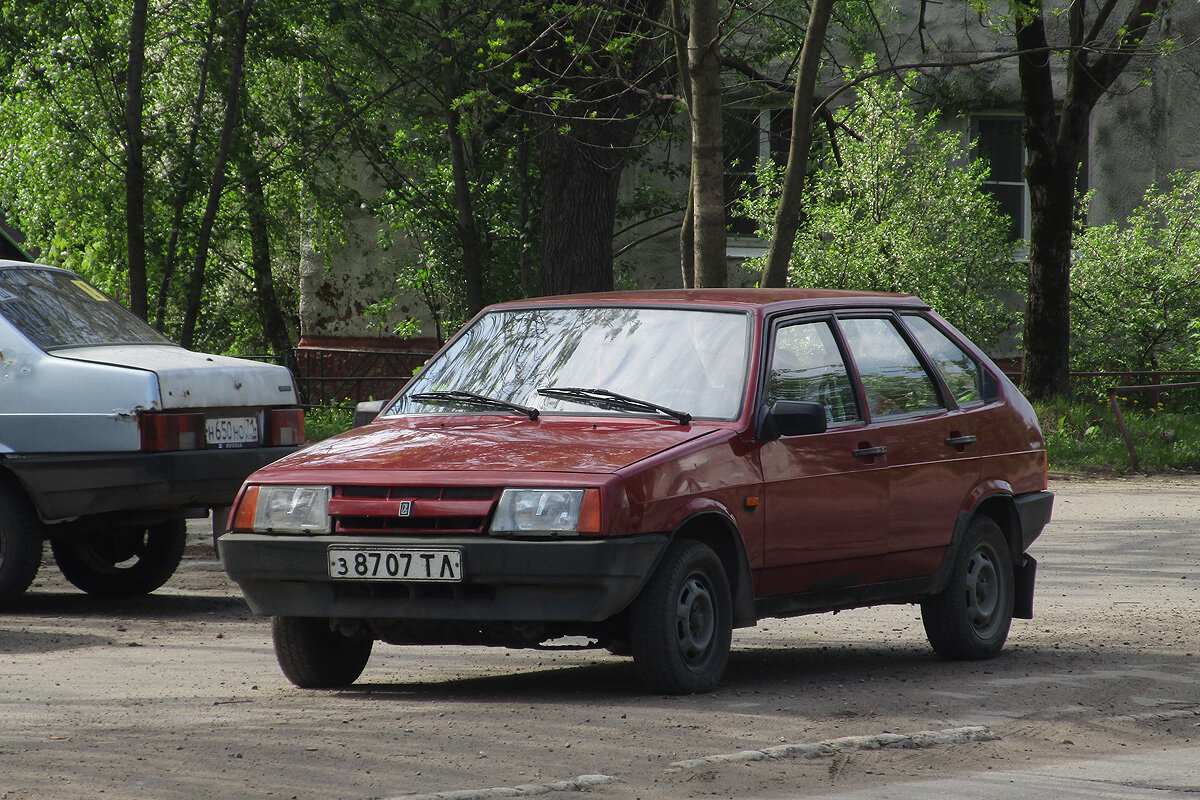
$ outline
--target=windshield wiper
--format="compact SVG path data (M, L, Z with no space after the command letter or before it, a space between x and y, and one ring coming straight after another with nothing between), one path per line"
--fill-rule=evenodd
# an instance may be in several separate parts
M541 395L595 406L609 410L642 411L656 411L675 418L682 424L688 424L693 417L690 413L677 410L651 402L623 395L600 388L558 387L542 387L537 390Z
M422 402L445 403L454 403L504 409L518 412L527 416L532 420L536 420L539 415L538 409L511 402L466 391L452 390L427 392L410 395L410 399Z

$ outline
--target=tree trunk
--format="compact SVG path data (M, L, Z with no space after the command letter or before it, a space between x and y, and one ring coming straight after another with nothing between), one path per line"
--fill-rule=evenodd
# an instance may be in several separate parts
M225 172L234 132L239 122L241 87L249 20L253 0L243 0L231 61L225 113L205 211L197 243L197 250L189 280L184 319L179 342L186 348L191 348L194 344L196 324L201 306L206 263L213 230L225 181Z
M450 72L451 67L447 66L444 79L447 132L449 139L457 221L456 226L461 249L462 266L465 282L468 315L474 316L485 306L483 290L483 268L479 233L476 225L467 166L466 151L461 131L461 116L454 104L457 99L456 83Z
M296 373L297 367L291 335L276 293L272 270L272 259L270 247L269 219L260 166L249 151L249 142L241 150L239 165L244 185L245 206L251 250L252 279L264 334L277 360Z
M638 126L638 120L588 120L581 117L574 118L566 133L550 126L539 135L542 192L540 276L539 289L542 295L612 290L613 286L613 231L620 177Z
M184 212L195 191L192 182L192 175L195 165L198 135L203 121L203 111L207 93L207 82L213 53L214 33L216 26L216 5L210 5L210 13L203 58L199 66L198 87L193 105L191 126L179 176L175 183L176 188L172 203L172 214L166 254L163 264L161 278L158 289L155 317L155 327L160 331L164 331L167 305L178 259L179 240Z
M125 171L127 242L128 256L128 272L130 310L144 321L147 317L147 277L145 221L145 188L143 116L143 77L145 62L145 39L148 15L148 0L134 0L130 26L125 105L126 150Z
M773 236L760 282L761 287L785 287L787 282L787 272L799 226L799 218L807 172L808 156L811 147L813 94L823 46L834 0L814 0L802 48L795 86L790 146L780 199L776 212Z
M690 121L693 107L688 59L688 43L687 22L682 8L683 0L671 0L670 8L675 50L675 58L679 76L680 89ZM694 161L689 176L687 198L679 238L682 287L692 289L695 285L694 189Z
M688 46L688 65L691 87L691 120L692 192L694 223L695 287L724 287L727 283L726 223L723 186L724 168L723 160L722 99L719 51L719 12L717 0L692 0Z
M1042 0L1033 0L1017 14L1016 43L1022 54L1018 62L1024 113L1023 135L1027 153L1025 175L1030 197L1031 224L1027 308L1025 319L1022 388L1031 399L1044 400L1069 394L1070 358L1070 270L1078 172L1087 146L1089 116L1099 98L1108 91L1140 48L1163 0L1133 0L1126 16L1107 43L1098 40L1117 2L1106 3L1088 29L1086 0L1073 0L1067 10L1070 52L1067 64L1067 90L1057 115Z

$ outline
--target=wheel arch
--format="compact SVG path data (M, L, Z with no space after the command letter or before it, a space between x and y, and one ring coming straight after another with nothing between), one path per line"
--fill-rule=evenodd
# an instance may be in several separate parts
M1009 548L1010 556L1015 566L1020 563L1023 549L1022 545L1020 520L1013 497L1008 494L994 494L984 498L976 505L971 514L972 518L980 515L989 517L995 521L1003 533Z
M0 457L0 486L14 493L31 508L45 531L44 519L33 496L15 472L5 463L6 459ZM47 536L44 532L43 539Z
M681 539L698 541L710 547L722 561L731 589L734 627L750 627L758 623L755 609L753 579L743 541L735 523L723 515L709 510L692 515L679 524L671 534L670 543Z
M960 512L954 528L950 544L947 548L941 565L932 580L928 594L936 594L945 588L969 525L978 516L985 516L993 520L999 527L1005 538L1014 568L1021 565L1023 553L1020 522L1013 495L1002 492L997 492L980 498L969 511Z

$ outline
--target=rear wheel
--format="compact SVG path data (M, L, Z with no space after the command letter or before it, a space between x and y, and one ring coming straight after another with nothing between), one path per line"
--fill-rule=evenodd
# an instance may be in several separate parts
M0 603L8 602L24 593L32 583L40 566L42 554L42 526L33 509L23 496L8 487L0 486Z
M646 686L652 690L672 694L708 692L720 682L728 659L732 633L732 603L728 579L722 562L712 549L700 542L683 539L671 545L658 568L631 607L630 620L630 645L636 666Z
M1012 618L1015 582L1013 564L1005 537L997 523L989 517L979 516L971 522L960 548L947 586L943 591L924 600L921 605L923 622L930 643L939 655L951 660L973 660L990 658L998 654L1006 641Z
M332 629L327 618L275 617L272 623L272 637L277 660L285 676L295 685L302 688L336 688L350 685L361 675L369 659L374 640L364 637L348 637Z
M56 562L64 577L75 586L90 594L103 596L132 596L148 594L161 586L173 575L181 560L186 542L186 524L184 519L175 519L151 526L115 526L87 535L51 540L52 551Z

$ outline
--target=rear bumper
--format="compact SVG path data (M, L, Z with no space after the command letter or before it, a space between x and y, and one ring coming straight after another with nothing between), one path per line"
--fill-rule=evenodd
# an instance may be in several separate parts
M622 610L637 596L668 541L667 535L647 535L598 540L519 541L476 537L428 538L323 536L309 537L230 533L218 538L218 549L226 572L239 584L252 610L259 614L357 619L565 622L601 622ZM462 551L464 581L452 584L334 581L327 573L327 548L332 545L373 547L456 548Z
M9 455L1 463L12 471L27 491L43 520L50 522L115 511L172 509L193 506L207 507L229 505L247 476L254 471L299 449L295 446L239 449L216 449L161 453L126 452L90 454Z
M1022 551L1028 548L1050 520L1052 512L1054 495L1048 491L1038 491L1015 496L1014 500L1020 523L1022 538Z

